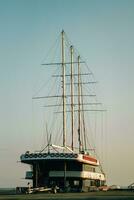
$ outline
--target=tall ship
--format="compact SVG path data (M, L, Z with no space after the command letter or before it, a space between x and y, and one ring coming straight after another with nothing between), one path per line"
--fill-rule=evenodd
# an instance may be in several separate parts
M100 104L96 98L96 94L93 93L93 90L87 88L92 86L96 82L92 80L88 81L88 77L92 76L92 72L88 71L88 66L87 71L83 72L84 65L86 64L70 42L66 43L66 35L63 29L60 35L60 61L56 62L45 63L41 64L49 68L55 66L58 68L58 73L53 74L52 78L58 79L60 84L58 93L46 96L34 96L33 99L36 100L44 99L48 102L43 106L47 109L51 109L56 108L56 112L52 114L56 116L49 132L47 127L46 129L46 145L41 150L33 152L27 151L23 154L20 157L21 162L30 165L31 171L26 171L26 179L32 180L33 184L32 188L49 188L56 186L62 191L88 191L91 186L99 187L106 185L106 178L99 160L96 156L95 151L91 146L89 137L90 133L89 126L89 119L87 113L96 112L102 112L105 110L100 108ZM57 138L59 138L56 144L53 143L53 135ZM50 122L51 118L48 111L46 118ZM50 99L58 99L54 105ZM54 123L61 128L56 130L54 127ZM87 90L84 90L85 85ZM48 90L52 90L49 87Z

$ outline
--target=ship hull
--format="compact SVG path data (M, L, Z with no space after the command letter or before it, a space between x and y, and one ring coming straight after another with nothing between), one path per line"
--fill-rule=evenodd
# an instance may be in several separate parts
M26 179L32 179L33 181L33 187L50 187L57 186L62 190L66 189L65 188L69 191L84 191L86 187L87 188L91 186L97 186L97 187L101 186L105 184L105 178L104 174L96 172L96 168L98 168L99 164L98 160L88 155L79 154L67 153L44 153L46 154L41 153L37 153L35 154L23 154L21 157L21 162L31 165L32 171L26 173Z

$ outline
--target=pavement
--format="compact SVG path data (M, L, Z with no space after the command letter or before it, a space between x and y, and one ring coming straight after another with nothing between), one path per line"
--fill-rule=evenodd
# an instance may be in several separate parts
M117 191L109 191L105 192L97 192L79 193L59 193L55 194L49 193L33 194L15 195L0 195L0 200L85 200L83 199L88 200L127 200L132 199L134 200L134 192L130 191L131 192Z

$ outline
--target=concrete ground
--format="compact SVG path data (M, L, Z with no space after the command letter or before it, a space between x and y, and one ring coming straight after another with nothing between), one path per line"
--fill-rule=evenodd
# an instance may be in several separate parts
M79 193L59 193L55 194L49 193L33 194L19 195L0 195L0 200L85 200L83 199L88 200L88 199L91 200L127 200L132 199L134 200L134 192L132 191L109 191L105 192L97 192Z

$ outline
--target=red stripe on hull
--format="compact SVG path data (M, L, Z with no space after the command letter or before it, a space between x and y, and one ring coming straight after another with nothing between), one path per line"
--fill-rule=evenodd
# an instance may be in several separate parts
M83 159L89 161L97 163L97 160L96 159L86 155L83 155Z

